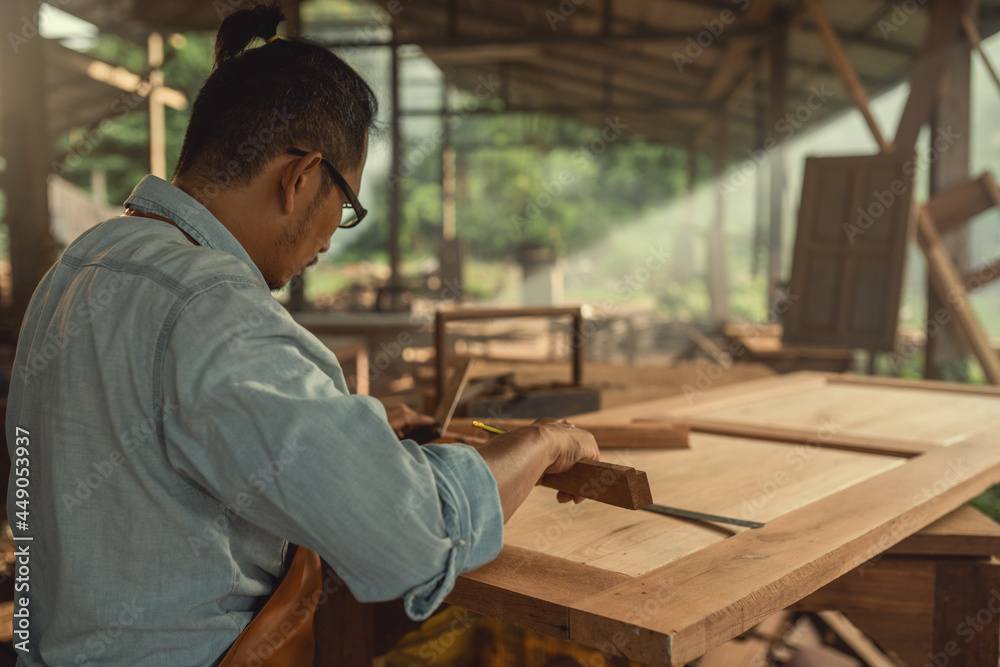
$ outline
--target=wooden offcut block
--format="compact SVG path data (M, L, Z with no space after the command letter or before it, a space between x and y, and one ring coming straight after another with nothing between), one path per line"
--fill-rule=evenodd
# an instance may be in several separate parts
M571 469L563 473L544 475L541 485L574 495L588 498L604 503L628 509L641 509L653 503L646 472L631 467L599 461L580 461Z

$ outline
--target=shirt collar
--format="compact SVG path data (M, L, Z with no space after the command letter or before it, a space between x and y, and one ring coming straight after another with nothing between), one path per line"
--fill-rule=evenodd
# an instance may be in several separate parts
M179 188L160 178L152 175L146 175L136 187L123 205L139 212L158 214L171 220L181 229L192 237L200 245L229 253L248 264L265 287L266 282L262 274L243 247L227 228L202 204Z

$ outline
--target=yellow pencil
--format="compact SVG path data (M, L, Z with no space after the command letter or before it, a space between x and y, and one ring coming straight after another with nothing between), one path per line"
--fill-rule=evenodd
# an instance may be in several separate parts
M506 432L505 430L479 421L474 420L472 423L473 427L479 428L491 433L498 434L502 434Z

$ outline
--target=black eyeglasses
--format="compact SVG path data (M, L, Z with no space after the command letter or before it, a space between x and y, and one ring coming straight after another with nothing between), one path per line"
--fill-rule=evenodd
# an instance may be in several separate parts
M349 201L343 205L342 217L339 228L351 228L356 226L363 220L367 213L366 209L362 207L355 193L341 173L332 162L325 157L321 157L322 162L329 168L335 181ZM305 156L309 152L293 147L288 147L288 153L299 156Z

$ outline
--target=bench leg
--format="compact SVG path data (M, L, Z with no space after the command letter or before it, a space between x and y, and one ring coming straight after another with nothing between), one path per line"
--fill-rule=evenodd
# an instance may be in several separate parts
M991 667L1000 664L1000 563L979 558L905 557L888 556L851 571L798 603L792 608L805 611L840 610L859 628L879 643L884 650L895 654L910 667Z
M937 575L934 622L934 651L927 661L936 666L961 667L983 665L996 666L1000 657L1000 574L1000 565L989 561L956 558L938 561L936 571Z

